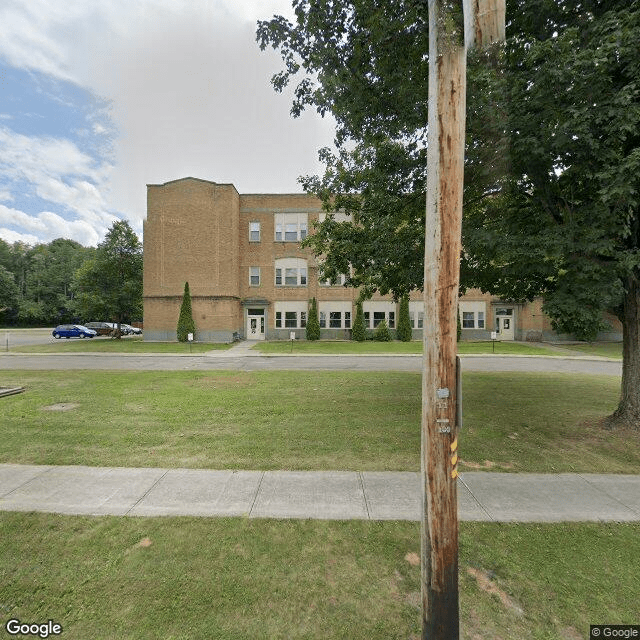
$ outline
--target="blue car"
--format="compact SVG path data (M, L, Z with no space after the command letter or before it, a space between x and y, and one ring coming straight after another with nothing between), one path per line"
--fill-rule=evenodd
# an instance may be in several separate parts
M72 337L76 337L83 338L87 337L92 338L97 335L96 331L81 325L72 325L68 324L66 325L60 325L55 328L52 333L53 337L57 339L64 337L68 339Z

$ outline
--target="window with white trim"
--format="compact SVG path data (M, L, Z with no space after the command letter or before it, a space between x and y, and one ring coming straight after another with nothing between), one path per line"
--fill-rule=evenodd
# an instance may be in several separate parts
M307 260L299 258L283 258L275 261L275 285L279 287L282 286L307 286Z
M486 307L486 303L481 301L459 301L459 308L461 324L462 329L485 329Z
M363 309L365 322L365 326L370 329L375 329L384 319L389 329L395 329L395 324L396 304L392 302L376 301L368 301L363 304Z
M424 325L424 303L419 301L411 302L410 300L409 305L409 314L411 327L414 329L422 329Z
M250 267L249 272L249 282L250 286L260 286L260 267Z
M274 216L274 223L275 241L280 242L298 242L302 240L307 236L308 228L308 217L306 213L279 213Z
M318 307L320 328L325 329L350 329L352 317L352 303L349 301L327 301L325 302L320 302Z
M294 302L274 302L275 324L275 328L280 329L286 328L290 329L305 328L307 320L308 306L306 301L298 301Z
M260 222L256 221L249 222L249 238L250 242L260 242Z
M339 274L337 278L333 281L328 279L320 281L320 286L344 286L346 279L346 274Z

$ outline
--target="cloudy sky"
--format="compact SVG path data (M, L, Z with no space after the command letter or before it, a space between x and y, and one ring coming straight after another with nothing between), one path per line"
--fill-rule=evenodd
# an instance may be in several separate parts
M87 246L99 243L114 219L126 219L140 235L146 207L146 186L188 176L234 184L240 193L299 192L298 176L321 171L316 150L332 143L333 124L310 112L295 120L290 115L291 97L273 92L269 78L282 67L278 54L271 50L261 53L255 41L256 20L270 18L274 13L291 16L291 3L287 0L69 0L2 0L0 7L0 238L10 242L21 241L32 244L66 236Z

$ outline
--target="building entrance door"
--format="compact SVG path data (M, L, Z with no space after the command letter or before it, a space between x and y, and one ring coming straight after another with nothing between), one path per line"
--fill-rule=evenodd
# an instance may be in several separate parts
M259 316L255 315L251 315L247 314L247 340L265 340L265 320L264 315Z
M514 340L514 325L513 308L496 308L495 313L495 323L498 340L507 341Z

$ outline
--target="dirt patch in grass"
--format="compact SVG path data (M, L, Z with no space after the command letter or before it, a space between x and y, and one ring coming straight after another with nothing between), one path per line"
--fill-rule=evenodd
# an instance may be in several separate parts
M52 411L67 411L75 409L81 405L78 403L74 403L68 402L70 403L58 403L42 407L43 410Z
M521 607L503 590L498 587L496 583L492 580L492 576L488 572L469 567L467 571L476 581L479 588L483 591L497 597L506 609L510 610L520 616L524 613Z

